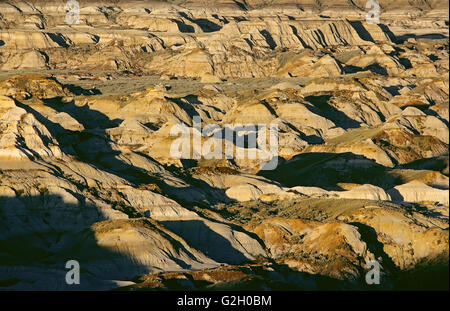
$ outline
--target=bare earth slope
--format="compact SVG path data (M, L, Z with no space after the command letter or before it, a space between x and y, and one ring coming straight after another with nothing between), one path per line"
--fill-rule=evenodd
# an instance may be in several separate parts
M67 24L65 1L14 1L0 2L0 289L75 289L65 282L65 262L76 259L81 265L81 283L76 289L215 289L448 289L449 235L449 171L448 166L449 122L449 88L448 1L381 1L381 24L366 24L365 1L262 0L174 1L80 1L79 24ZM277 165L273 170L262 170L266 161L237 157L238 151L253 149L248 142L242 148L232 141L233 158L220 151L220 159L211 159L212 150L205 148L198 157L179 159L170 150L179 137L170 134L175 125L182 125L195 133L196 115L201 117L202 125L225 129L238 124L270 124L278 126ZM382 283L370 286L364 281L368 264L376 259L382 267ZM227 139L204 132L200 144L226 145ZM181 142L190 145L190 138Z

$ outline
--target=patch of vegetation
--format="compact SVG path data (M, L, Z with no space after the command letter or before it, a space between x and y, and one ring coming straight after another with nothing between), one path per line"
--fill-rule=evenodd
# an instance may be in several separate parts
M79 191L82 191L89 187L86 185L75 178L73 175L69 174L64 174L63 172L63 177L69 181L76 186Z
M15 191L16 197L19 197L23 195L24 193L24 189L13 189L14 193Z
M47 187L39 187L38 190L41 196L45 195L49 193L49 191Z
M129 216L129 218L140 218L145 216L138 212L132 207L127 205L124 201L120 200L121 201L116 201L112 202L112 208L114 209L122 212Z

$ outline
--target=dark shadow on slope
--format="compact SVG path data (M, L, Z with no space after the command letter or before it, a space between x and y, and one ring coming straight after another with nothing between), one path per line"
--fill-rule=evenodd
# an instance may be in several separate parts
M172 19L172 21L176 23L180 32L185 33L195 33L195 30L193 26L185 24L185 23L181 21L176 19Z
M212 202L228 202L232 201L226 195L224 189L211 187L209 184L202 180L194 177L184 168L180 168L172 166L165 166L165 169L170 172L175 176L184 180L189 186L178 188L170 186L165 183L161 183L159 184L165 195L187 208L193 207L194 205L203 208L208 208ZM191 163L188 165L192 165L192 161Z
M431 33L429 34L418 35L414 34L405 34L397 37L398 41L401 43L411 38L414 39L422 39L439 40L448 39L448 37L442 34Z
M251 50L252 48L253 50L253 44L248 38L244 38L244 39L249 46Z
M96 88L89 89L85 89L79 86L71 84L65 84L64 86L72 93L76 95L87 95L85 96L94 95L98 95L102 94L101 91Z
M201 28L203 32L207 33L211 32L215 32L221 30L222 28L221 26L205 18L195 19L190 18L185 12L178 12L179 15L197 25Z
M247 148L252 148L269 149L269 145L263 146L258 146L256 141L257 135L257 130L263 129L259 125L255 125L247 124L249 125L240 124L233 127L227 126L219 129L220 136L227 142L231 143L234 149L236 147ZM271 134L267 133L267 139L270 139L270 135ZM225 146L223 146L222 150L225 150ZM233 158L229 160L234 161ZM207 132L208 134L211 132Z
M322 137L319 136L314 134L308 135L304 133L300 130L290 123L286 122L286 125L294 131L297 132L300 138L305 141L309 144L321 144L325 142Z
M194 19L193 22L197 24L202 30L203 31L207 33L211 32L215 32L221 30L222 28L221 26L217 24L206 19Z
M378 241L377 233L375 229L367 225L357 222L350 222L349 224L357 227L358 231L361 235L361 240L367 244L367 248L371 253L375 255L375 258L381 258L380 264L384 267L384 272L389 273L396 270L395 264L394 263L389 256L385 253L384 249L384 245Z
M401 64L402 65L406 68L404 69L409 69L413 68L413 67L409 59L405 58L400 58L398 59Z
M320 29L315 29L317 30L313 30L313 32L316 36L316 40L320 45L324 47L328 45L325 39L325 37L323 33Z
M36 119L48 128L58 142L60 149L66 154L88 163L99 169L123 178L135 186L154 183L161 187L165 185L164 181L157 178L143 169L134 166L122 160L117 156L121 155L120 151L112 149L113 142L107 138L106 128L117 126L118 122L109 120L109 118L100 112L93 110L87 105L79 107L72 102L66 104L53 102L47 104L59 112L66 112L84 126L85 130L81 131L74 131L63 128L60 124L50 121L33 108L16 101L16 105L24 109L29 113L33 114ZM102 125L104 128L97 127Z
M66 42L66 41L62 35L57 33L47 33L51 40L58 44L59 46L64 48L68 48L69 46Z
M352 74L360 72L369 71L379 75L388 76L388 72L385 68L378 64L373 64L363 68L358 66L350 65L345 65L343 68L344 73L347 74Z
M403 169L424 170L428 170L437 171L447 176L449 175L449 157L447 156L440 156L438 157L422 159L421 159L405 164L398 166L399 169Z
M391 276L395 290L420 291L449 291L449 268L448 257L442 256L429 261L422 261L416 264L414 268L408 270L396 272Z
M190 118L193 118L194 116L198 116L198 114L193 105L202 104L198 99L198 96L194 95L188 95L188 96L180 98L165 97L167 101L168 100L176 104L177 105L187 113Z
M234 21L239 22L248 21L248 19L244 17L232 17Z
M376 64L372 64L362 69L366 71L368 71L367 70L379 75L388 76L388 72L387 71L384 67L377 63Z
M378 25L382 31L386 34L391 41L395 43L396 41L397 43L398 39L395 35L389 28L387 25L383 24L378 24Z
M343 183L370 184L378 186L387 189L392 188L396 183L396 178L388 174L385 167L376 163L376 162L361 155L357 155L349 152L345 153L303 153L296 156L290 160L280 164L274 171L260 171L258 175L274 180L288 187L301 186L310 186L323 188L329 190L342 190L338 184Z
M18 194L14 197L0 197L0 225L2 229L0 235L0 290L12 290L16 289L35 290L103 290L116 287L111 280L130 280L137 275L149 272L148 268L141 265L131 258L124 254L98 245L96 236L91 227L95 222L103 221L102 213L94 206L80 199L78 204L66 203L63 198L58 195L50 194L40 187L41 194L37 196L30 196L26 194ZM80 285L66 285L65 277L68 270L65 266L68 260L77 260L80 265Z
M221 22L225 24L228 24L229 22L226 17L222 16L220 16L217 14L212 14L211 16L215 19L220 21Z
M306 106L310 111L334 122L336 125L345 129L356 128L360 127L360 123L352 119L345 114L329 104L328 103L332 96L330 95L322 95L320 96L308 96L304 99L313 105L313 107Z
M246 6L244 6L246 5L242 3L236 0L232 0L241 10L246 11L248 10ZM245 0L244 1L245 4Z
M433 116L437 118L441 121L448 127L450 126L448 121L445 119L434 110L432 109L425 109L427 110L422 110L425 114L429 116Z
M298 31L296 27L292 25L290 25L291 28L294 34L301 43L305 49L310 48L312 48L308 45L307 45L305 41L298 35Z
M349 23L355 30L362 40L368 41L370 42L374 42L374 39L366 29L362 23L361 21L350 21Z
M270 263L265 263L270 265L270 269L264 268L263 264L255 265L248 265L229 267L220 267L216 269L206 270L204 275L212 275L212 279L195 277L192 274L186 273L182 275L186 278L180 279L172 279L169 275L159 274L158 276L165 289L170 290L233 291L293 291L316 290L320 291L329 290L360 290L364 287L362 278L358 282L336 279L329 277L296 270L285 264L279 264L271 261ZM121 291L136 290L161 290L161 286L150 283L135 286L129 286L117 289Z
M59 112L63 112L67 113L81 124L82 124L85 129L96 129L103 128L101 129L112 128L118 126L123 121L120 119L111 120L105 115L97 110L91 109L87 103L83 106L79 106L75 105L74 101L63 103L61 102L61 98L56 97L56 98L47 99L43 99L46 105Z
M169 170L173 175L186 181L189 186L179 188L166 184L164 178L128 163L120 158L121 151L113 149L114 142L109 139L106 128L118 126L121 120L111 120L101 112L92 109L87 105L80 107L75 105L74 102L62 103L57 99L46 100L47 105L59 112L66 112L86 128L82 131L74 131L63 128L60 124L52 122L31 107L16 101L16 105L24 109L49 129L57 141L60 148L65 154L70 155L99 169L115 175L128 181L135 187L148 184L155 184L165 192L166 196L186 207L192 206L192 202L185 198L189 198L193 201L203 202L205 200L212 202L226 198L225 190L212 187L204 181L196 179L178 169ZM188 109L187 113L194 113L195 109L185 103L183 108ZM146 155L140 154L155 162L155 160ZM192 108L190 112L188 108Z
M427 57L432 61L434 62L439 60L439 56L438 58L437 56L433 54L429 54Z
M244 254L234 248L228 240L208 227L204 222L197 220L181 220L177 221L161 221L162 224L170 230L180 236L192 247L202 252L210 258L220 263L228 263L237 264L249 261L249 259L244 256Z
M361 21L348 21L355 30L360 37L362 39L366 41L373 42L375 42L374 38L373 38L369 32L364 26ZM387 25L381 24L375 25L378 26L381 30L392 42L396 42L397 40L396 36L394 35Z
M395 96L400 95L399 90L400 90L404 87L400 85L396 85L394 86L383 86L383 88L387 91L393 96Z
M381 283L388 281L391 285L393 290L420 290L424 291L441 290L448 290L449 286L449 268L448 257L442 256L429 261L422 261L416 264L414 268L405 270L398 268L392 260L384 251L384 245L378 241L377 233L374 228L358 222L348 223L357 227L363 241L367 243L368 250L374 254L377 259L381 258L380 262L386 275L381 277Z
M81 124L86 129L82 131L73 131L65 129L60 125L49 120L29 106L16 102L16 105L24 109L29 113L33 114L36 119L47 127L54 135L62 151L92 165L97 166L101 169L117 175L135 184L155 182L153 178L141 169L135 167L117 158L121 151L113 150L111 144L114 143L107 138L106 128L113 127L118 125L118 120L112 121L106 116L100 112L93 110L87 105L80 107L76 106L73 102L63 104L55 101L47 101L48 105L57 111L67 113Z
M397 189L393 188L391 190L390 188L387 192L391 198L392 201L395 202L403 202L405 201L403 196Z
M270 33L266 30L261 30L260 32L261 34L265 39L271 50L275 49L277 46L277 45Z

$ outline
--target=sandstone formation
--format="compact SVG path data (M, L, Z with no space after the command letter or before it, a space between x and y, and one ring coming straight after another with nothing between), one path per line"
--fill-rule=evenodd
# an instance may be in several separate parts
M233 289L448 289L449 235L449 163L449 86L448 1L378 1L382 9L379 24L366 23L365 1L254 0L240 1L80 1L79 23L67 24L65 1L14 1L0 2L0 229L0 290L74 290L64 281L66 261L78 260L83 281L76 290ZM375 260L382 266L382 284L374 286L365 283L367 264ZM445 282L426 283L430 278Z

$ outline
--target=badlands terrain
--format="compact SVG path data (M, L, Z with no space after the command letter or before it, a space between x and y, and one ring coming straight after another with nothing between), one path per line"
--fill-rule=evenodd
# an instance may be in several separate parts
M79 24L67 24L65 1L0 1L0 290L162 290L167 289L348 290L448 289L449 239L449 89L448 0L378 0L381 7L380 25L366 23L366 0L238 0L104 1L80 0ZM192 130L195 116L200 116L203 125L225 127L231 124L275 124L279 128L274 170L267 170L255 159L232 157L212 158L206 152L179 159L170 150L177 138L170 132L179 123ZM79 262L81 269L80 285L66 284L66 262L71 259ZM373 286L366 283L367 264L375 261L381 265L381 283ZM205 133L200 142L223 141Z

